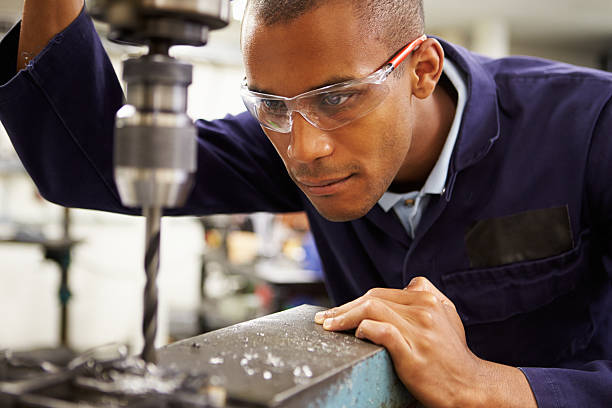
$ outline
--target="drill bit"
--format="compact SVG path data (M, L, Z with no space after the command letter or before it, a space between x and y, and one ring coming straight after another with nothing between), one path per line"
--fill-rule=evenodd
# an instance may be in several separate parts
M161 214L162 212L160 207L143 208L143 214L146 219L146 235L144 264L146 276L146 282L144 290L144 300L143 323L144 345L142 353L143 360L148 363L157 363L157 357L155 347L155 341L157 330L158 306L158 296L157 277L159 269L160 236L161 224Z

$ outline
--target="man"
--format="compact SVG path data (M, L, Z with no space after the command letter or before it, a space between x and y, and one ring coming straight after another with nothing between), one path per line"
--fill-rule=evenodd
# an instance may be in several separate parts
M356 335L387 347L400 379L424 406L551 407L607 407L612 399L612 287L612 190L609 179L612 169L612 75L532 58L487 59L440 40L424 37L422 6L419 0L250 0L243 24L242 43L246 73L242 96L257 121L247 114L211 122L199 121L199 165L196 188L182 213L306 210L321 255L329 292L340 306L315 318L329 330L356 330ZM112 175L112 120L123 96L115 76L79 0L26 2L20 37L16 28L0 43L0 116L24 164L46 198L64 205L134 213L120 205ZM15 74L15 64L26 68Z

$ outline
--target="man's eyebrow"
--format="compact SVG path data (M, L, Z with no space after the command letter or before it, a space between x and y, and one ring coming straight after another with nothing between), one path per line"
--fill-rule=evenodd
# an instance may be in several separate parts
M331 77L326 81L322 83L316 85L302 92L303 93L313 90L340 83L356 79L356 76L335 76ZM255 86L248 86L248 89L253 92L271 95L278 95L273 92L264 88L259 88Z

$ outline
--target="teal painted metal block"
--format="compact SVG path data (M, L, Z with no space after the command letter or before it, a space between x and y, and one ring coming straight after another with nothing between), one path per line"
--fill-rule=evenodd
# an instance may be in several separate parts
M345 407L406 407L414 400L395 374L389 354L384 348L356 338L352 333L339 333L324 331L321 326L314 323L314 314L322 309L314 306L305 305L212 332L170 345L159 351L160 365L188 371L205 372L218 378L227 389L230 405L237 406L336 408Z

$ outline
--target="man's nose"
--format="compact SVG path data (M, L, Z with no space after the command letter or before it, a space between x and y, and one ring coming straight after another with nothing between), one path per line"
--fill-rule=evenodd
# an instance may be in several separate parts
M333 142L331 136L323 131L315 127L302 117L301 113L293 112L293 122L290 137L290 142L287 148L287 154L290 159L303 163L310 163L320 158L328 156L333 153Z

